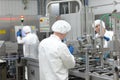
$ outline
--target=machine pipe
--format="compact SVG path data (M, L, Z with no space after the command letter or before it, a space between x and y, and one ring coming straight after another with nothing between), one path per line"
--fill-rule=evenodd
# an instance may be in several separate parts
M113 5L120 4L120 2L113 1L115 2L112 3L104 4L93 6L90 7L92 8L101 7L102 6L106 6Z
M87 6L88 6L89 0L84 0L84 5Z
M40 15L40 7L41 1L39 0L37 0L37 4L38 8L37 6L38 10L38 15Z

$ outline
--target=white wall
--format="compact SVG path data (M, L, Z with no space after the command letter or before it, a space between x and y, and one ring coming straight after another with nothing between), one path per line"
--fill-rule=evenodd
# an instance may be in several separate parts
M89 0L89 7L92 7L93 13L96 14L110 13L115 9L117 9L118 12L120 12L120 0ZM114 1L118 2L116 3L118 4L114 5Z
M38 11L37 10L37 0L28 0L27 8L28 9L24 10L24 3L23 5L22 0L0 0L0 15L37 15Z

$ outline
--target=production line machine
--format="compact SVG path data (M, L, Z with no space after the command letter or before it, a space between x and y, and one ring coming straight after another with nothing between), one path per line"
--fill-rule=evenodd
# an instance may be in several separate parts
M101 58L102 58L101 55L102 57L102 52L100 52L104 50L105 51L109 49L102 49L102 50L94 48L87 44L86 43L86 47L84 43L84 47L82 48L79 47L79 49L78 53L74 54L76 60L76 64L75 68L71 69L69 74L73 76L82 78L86 80L113 80L113 76L115 76L114 74L113 67L114 66L110 65L110 63L106 61L105 60L103 64L103 62ZM114 80L116 80L115 78ZM81 43L80 44L81 46Z
M18 80L24 80L25 78L26 69L25 69L27 66L27 72L28 80L39 80L39 65L38 58L36 59L25 57L23 57L23 46L22 44L18 44L18 53L11 54L7 55L5 52L5 45L4 41L0 41L0 53L1 51L0 56L1 54L0 59L0 72L1 70L0 75L0 80L5 80L9 79Z
M69 74L73 76L82 78L86 80L119 80L120 78L120 53L119 55L120 50L118 49L120 49L119 32L120 28L119 27L119 18L115 18L115 15L118 15L116 14L111 14L114 15L114 17L111 17L111 20L114 33L113 40L109 43L109 47L107 48L103 48L103 37L98 38L100 39L99 42L99 47L97 48L96 46L98 45L97 43L97 39L95 39L90 35L84 35L86 36L79 38L81 39L78 39L79 46L78 47L77 53L74 53L74 55L76 59L76 64L75 68L71 69ZM110 56L109 58L105 58L104 56L105 52L109 52ZM77 44L73 44L74 46Z
M6 61L1 59L2 57L6 55L5 52L5 47L6 49L5 42L6 41L0 40L0 80L6 80L7 79L6 75L7 77L7 72L6 65L7 67Z
M99 39L100 43L99 48L96 48L97 43L96 39L94 39L93 35L90 30L91 30L91 26L92 20L92 12L87 12L87 7L85 12L83 5L80 0L66 0L62 1L53 1L49 3L48 3L46 11L47 13L45 17L41 17L39 23L39 28L34 24L36 26L31 26L32 29L36 32L36 31L40 31L40 33L44 38L49 36L50 31L51 33L50 25L55 21L55 17L53 13L53 15L50 14L53 12L50 6L50 4L58 3L60 4L57 4L61 10L59 10L60 15L61 19L63 19L67 21L73 26L71 31L67 37L66 38L67 44L70 44L75 47L73 48L75 49L73 54L75 58L76 62L76 64L75 68L69 70L69 79L72 80L82 79L85 80L119 80L119 70L120 72L119 61L120 56L119 54L120 44L119 39L117 33L119 33L119 32L116 26L113 26L115 33L113 42L111 42L113 46L110 48L103 48L103 38ZM23 57L22 46L23 45L17 45L17 47L14 45L15 48L19 47L18 48L18 53L12 56L4 57L1 58L5 60L6 60L10 63L9 65L9 69L8 69L10 76L12 76L16 78L16 80L21 80L25 79L25 66L27 67L28 71L28 80L39 80L39 63L38 59L27 58ZM1 56L1 53L5 53L3 47L6 47L4 46L4 41L1 41L0 44L0 51L3 50L0 53ZM14 30L15 35L14 35L16 38L16 32L23 27L23 25L19 25L14 27L15 31ZM105 51L110 51L110 58L106 59L104 57L104 52L107 52ZM116 25L117 24L115 18L112 17L111 20L112 23ZM68 11L65 11L65 8L68 8ZM0 77L0 80L7 80L5 79L1 79ZM43 36L42 33L45 33ZM86 15L83 14L85 13ZM31 21L34 22L36 21ZM2 43L2 47L1 46Z
M84 80L119 80L119 66L114 65L118 62L119 59L115 59L116 56L118 56L118 51L119 47L118 46L119 44L115 46L111 48L103 48L103 38L100 38L100 43L99 48L96 48L97 43L96 39L94 39L93 35L89 35L92 34L88 31L88 34L87 31L85 35L80 31L85 31L84 28L85 27L79 27L81 29L78 29L78 25L79 26L85 26L83 22L80 20L84 19L80 16L83 14L79 13L73 13L75 14L61 15L61 18L69 22L75 28L73 28L71 33L66 37L67 41L71 40L70 44L71 43L73 43L73 46L79 45L78 46L74 48L77 49L74 53L73 55L75 56L76 64L75 68L69 70L70 79L72 75L72 77L76 77L80 78ZM31 80L35 78L38 79L39 77L38 73L37 73L39 69L38 62L38 60L31 59L27 59L27 64L29 72L28 71L28 76ZM45 25L47 24L42 22L45 18L46 22L50 20L47 19L49 19L48 16L46 17L41 18L41 23L43 23L44 24L40 27L40 31L41 30L48 33L50 29L49 28L51 27L47 27L50 25ZM104 56L104 52L108 51L110 50L111 57L109 59L105 59ZM117 44L116 41L116 39L118 43L120 42L118 41L115 36L115 40L112 42L110 43ZM90 27L89 26L87 30L90 30ZM87 24L86 22L86 26L91 24ZM115 53L115 56L113 56L113 53ZM77 24L73 23L76 21ZM82 37L77 37L79 36L84 36ZM78 40L76 41L74 43L74 40ZM81 21L82 22L77 22L77 21ZM112 23L114 21L113 19ZM115 21L114 24L116 24ZM80 18L75 18L78 17ZM76 79L71 79L74 80ZM52 21L51 19L50 21ZM48 34L47 35L48 37ZM68 43L69 45L69 42Z

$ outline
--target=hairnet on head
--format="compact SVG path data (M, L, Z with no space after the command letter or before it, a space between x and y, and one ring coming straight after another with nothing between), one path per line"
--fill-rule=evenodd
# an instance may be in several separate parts
M105 23L101 20L95 20L92 26L93 28L96 27L96 26L101 24L102 27L105 28Z
M24 34L25 33L31 32L31 30L30 26L24 26L22 30L23 30Z
M67 22L64 20L59 20L55 22L52 26L52 31L57 32L64 34L70 31L71 29L71 25Z

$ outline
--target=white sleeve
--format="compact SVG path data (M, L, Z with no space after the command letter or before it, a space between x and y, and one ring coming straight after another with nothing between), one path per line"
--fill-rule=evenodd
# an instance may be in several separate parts
M73 55L71 54L66 45L64 45L59 48L59 52L60 58L61 58L63 63L67 69L72 68L75 66L75 60Z
M17 38L17 43L22 44L24 43L24 41L19 35Z
M36 43L40 44L39 43L39 40L37 35L33 33L33 34L36 39Z

